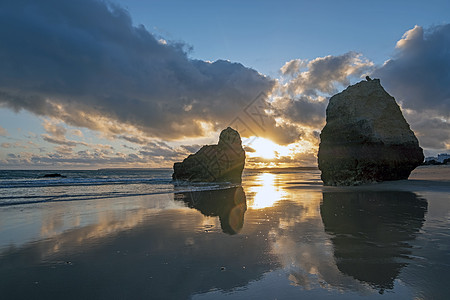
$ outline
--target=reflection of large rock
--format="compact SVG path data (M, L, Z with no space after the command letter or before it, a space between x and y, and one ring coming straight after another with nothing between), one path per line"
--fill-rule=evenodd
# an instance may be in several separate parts
M237 183L241 183L241 177L245 162L245 152L242 147L239 132L229 127L222 131L220 135L218 145L207 145L202 147L197 153L190 155L180 163L175 163L172 178L177 180L202 181L210 182L213 181L228 181Z
M320 208L321 215L325 230L331 237L334 247L334 254L338 267L341 272L361 281L366 282L383 292L384 289L392 289L396 278L399 274L403 266L407 265L407 256L411 254L411 248L407 241L413 240L422 226L427 208L427 201L419 198L413 193L409 192L325 192L323 196L323 202Z
M319 167L322 172L321 176L325 185L355 185L364 183L381 181L407 179L412 170L422 163L424 158L422 148L420 148L417 139L404 118L399 107L393 98L382 88L379 79L368 81L363 81L347 88L342 92L333 96L330 100L327 109L327 122L320 135L321 139L318 156Z
M244 221L244 215L247 208L246 201L246 197L242 187L234 187L236 188L231 188L219 190L203 191L187 192L175 194L175 200L181 200L187 203L189 207L199 210L204 216L219 216L223 232L229 234L236 234L242 229Z

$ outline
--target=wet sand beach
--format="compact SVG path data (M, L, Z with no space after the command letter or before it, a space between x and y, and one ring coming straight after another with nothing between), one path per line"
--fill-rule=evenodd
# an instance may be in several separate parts
M0 207L0 298L5 299L220 299L272 299L323 298L444 299L450 295L450 166L432 166L416 168L409 180L354 187L322 187L319 170L284 170L246 171L242 186L224 189L71 201L23 204Z

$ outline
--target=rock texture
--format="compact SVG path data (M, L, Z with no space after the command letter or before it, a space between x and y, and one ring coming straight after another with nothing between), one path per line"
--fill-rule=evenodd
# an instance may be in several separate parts
M373 182L407 179L413 169L420 165L424 159L423 150L419 146L418 141L402 114L394 98L387 93L381 85L379 79L375 79L368 81L362 81L333 96L329 102L326 113L326 124L320 135L321 141L319 148L318 158L319 168L322 172L321 176L325 185L356 185Z
M240 135L236 130L229 127L223 130L220 135L218 145L207 145L202 147L197 153L190 155L180 163L175 163L172 178L176 180L203 181L205 182L222 181L227 181L240 184L245 162L245 152L242 147Z

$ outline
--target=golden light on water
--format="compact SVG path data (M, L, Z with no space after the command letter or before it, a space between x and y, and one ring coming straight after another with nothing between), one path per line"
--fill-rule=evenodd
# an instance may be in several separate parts
M287 194L282 188L277 185L276 180L276 175L269 173L263 173L259 174L255 180L255 185L250 186L247 190L249 196L254 196L249 199L249 207L253 209L261 209L273 206L277 202L285 197Z

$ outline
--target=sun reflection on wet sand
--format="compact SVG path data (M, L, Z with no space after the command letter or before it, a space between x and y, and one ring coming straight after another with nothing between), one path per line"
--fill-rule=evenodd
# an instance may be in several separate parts
M249 196L248 203L249 208L254 209L261 209L273 206L277 202L287 197L288 193L283 190L277 183L277 178L276 174L268 173L260 173L255 179L253 183L246 190L247 195Z
M272 171L250 171L244 176L243 186L224 190L204 191L87 201L75 201L42 204L37 208L31 206L11 207L0 210L0 217L11 215L9 227L0 229L0 287L7 297L20 291L25 296L35 295L36 290L28 288L30 282L40 288L41 298L56 289L59 295L72 294L84 298L94 292L120 296L124 287L139 287L125 290L136 298L207 299L234 296L239 299L298 298L320 298L331 296L352 298L368 296L372 298L393 295L410 299L423 293L430 298L444 298L447 276L448 251L447 217L449 209L445 193L429 192L427 199L431 199L429 208L426 200L412 192L387 192L324 188L320 185L306 182L316 175L297 171ZM31 238L19 235L26 229L30 231ZM20 242L7 244L15 235ZM423 246L432 242L437 246L429 248Z

